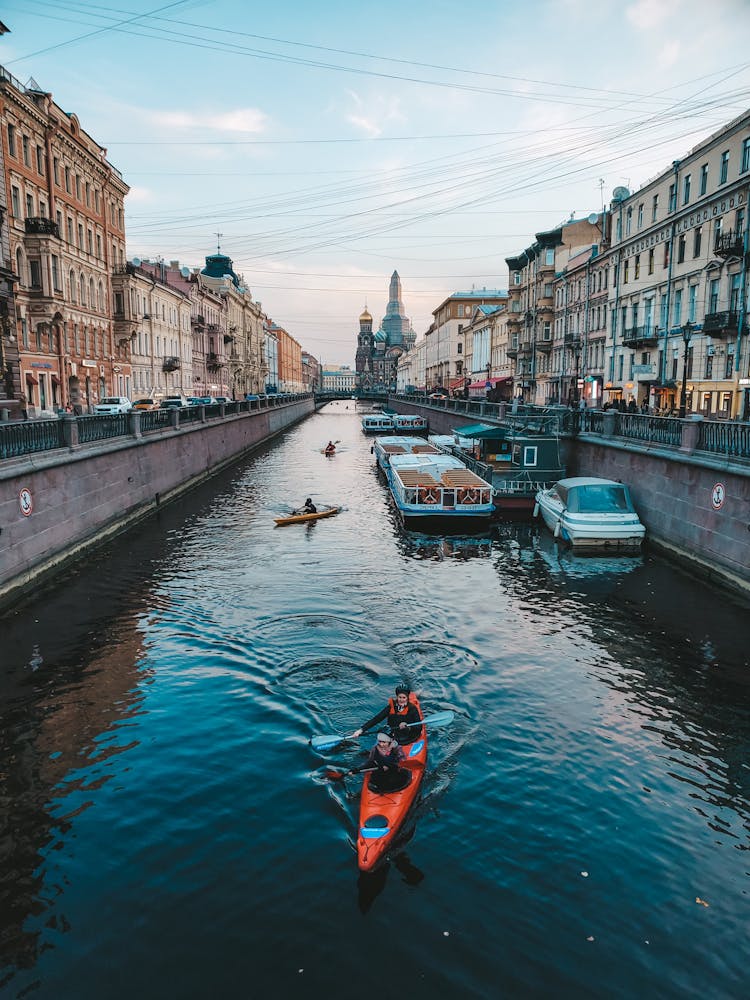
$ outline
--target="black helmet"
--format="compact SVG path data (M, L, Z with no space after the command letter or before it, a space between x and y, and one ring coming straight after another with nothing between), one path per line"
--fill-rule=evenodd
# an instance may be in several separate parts
M395 688L395 695L404 694L408 696L411 692L410 686L407 683L403 682L398 684Z
M305 502L305 504L311 504L312 502L311 498L308 497Z

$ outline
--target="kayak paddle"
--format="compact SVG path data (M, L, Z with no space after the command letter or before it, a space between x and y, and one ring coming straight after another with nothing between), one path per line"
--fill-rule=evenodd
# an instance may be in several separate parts
M310 743L314 750L319 751L323 751L331 749L339 744L354 738L354 734L340 735L316 736L311 738ZM415 727L425 725L432 725L437 726L450 724L454 718L454 712L449 710L428 715L418 722L407 723L407 727Z

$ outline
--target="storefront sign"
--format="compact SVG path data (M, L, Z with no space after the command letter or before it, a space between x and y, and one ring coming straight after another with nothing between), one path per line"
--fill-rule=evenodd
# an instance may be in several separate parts
M98 367L98 363L96 361L88 359L84 359L81 363L82 367L87 368L94 368Z

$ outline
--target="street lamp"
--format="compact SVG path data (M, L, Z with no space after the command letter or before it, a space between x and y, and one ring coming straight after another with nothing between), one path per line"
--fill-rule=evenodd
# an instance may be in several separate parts
M681 389L679 411L679 417L683 420L686 416L686 409L687 393L686 389L687 375L687 365L689 344L692 336L693 325L689 320L681 327L684 345L682 384Z

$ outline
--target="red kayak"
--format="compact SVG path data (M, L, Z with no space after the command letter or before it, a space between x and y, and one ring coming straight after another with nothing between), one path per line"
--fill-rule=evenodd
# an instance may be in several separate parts
M357 848L359 869L370 872L384 856L398 833L418 793L423 777L427 756L426 728L415 726L416 736L413 742L402 747L406 758L401 764L405 774L405 786L393 792L378 793L370 789L370 773L365 774L361 796ZM409 699L418 709L420 718L424 717L416 695L411 693Z

